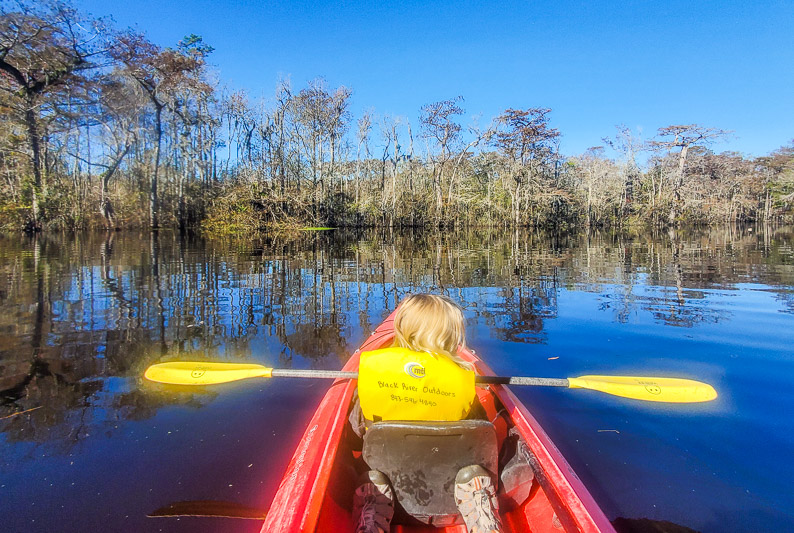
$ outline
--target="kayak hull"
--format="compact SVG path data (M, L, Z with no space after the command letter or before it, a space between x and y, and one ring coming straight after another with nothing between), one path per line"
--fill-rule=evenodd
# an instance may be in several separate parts
M351 510L356 478L354 462L361 461L349 444L352 431L348 423L348 414L356 384L355 380L339 379L332 384L315 412L300 441L275 495L261 532L299 532L354 531ZM537 421L506 385L489 385L478 389L479 400L497 428L500 439L505 438L509 429L514 426L534 456L535 484L527 501L501 516L508 531L559 532L614 532L614 528L581 481ZM393 338L393 312L372 334L344 365L344 371L357 371L360 352L389 346ZM467 529L462 525L440 528L418 524L412 525L392 524L392 533L411 533L443 531L465 533ZM460 355L474 365L479 375L494 375L491 369L471 351L461 350Z

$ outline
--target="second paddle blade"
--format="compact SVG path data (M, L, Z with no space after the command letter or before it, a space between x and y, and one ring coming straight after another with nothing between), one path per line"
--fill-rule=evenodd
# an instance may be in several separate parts
M256 364L198 362L197 362L166 362L150 366L143 375L146 379L157 382L180 385L209 385L229 382L256 377L270 377L273 369Z
M693 380L674 378L622 376L603 376L592 375L576 378L569 378L569 387L574 388L582 388L595 390L622 397L649 401L679 403L689 403L710 401L717 397L717 393L711 385Z

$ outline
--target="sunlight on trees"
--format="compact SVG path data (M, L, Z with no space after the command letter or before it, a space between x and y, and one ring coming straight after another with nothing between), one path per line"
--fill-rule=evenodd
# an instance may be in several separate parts
M172 47L161 47L137 32L113 30L105 21L83 16L66 2L3 2L0 13L0 225L5 230L147 227L203 228L215 232L247 232L276 227L329 226L548 226L552 227L704 224L749 221L791 221L794 198L794 142L758 159L711 150L729 132L697 124L663 126L649 142L623 125L600 146L575 156L559 153L561 132L554 127L550 108L506 109L484 127L465 121L462 96L422 105L416 119L367 111L357 118L350 113L354 90L317 78L300 89L282 79L271 98L253 99L246 92L226 90L206 61L213 48L197 35L189 35Z

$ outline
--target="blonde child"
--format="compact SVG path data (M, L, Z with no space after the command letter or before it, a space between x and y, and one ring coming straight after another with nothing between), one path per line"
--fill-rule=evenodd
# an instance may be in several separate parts
M394 318L394 341L391 348L362 354L362 364L359 375L359 394L350 417L354 431L361 436L373 420L412 420L451 421L464 419L472 414L472 406L477 406L473 367L458 356L458 348L465 346L465 327L462 309L446 295L417 294L406 297L400 304ZM487 471L477 464L461 469L456 478L455 500L469 531L473 533L497 532L500 528L494 485ZM441 397L433 408L419 402L390 404L387 396L378 396L362 386L362 381L377 379L369 376L383 367L403 368L404 360L407 373L414 367L440 388L457 391L448 397ZM393 495L388 479L382 472L373 469L367 473L354 496L354 517L358 517L357 533L387 533L394 510Z

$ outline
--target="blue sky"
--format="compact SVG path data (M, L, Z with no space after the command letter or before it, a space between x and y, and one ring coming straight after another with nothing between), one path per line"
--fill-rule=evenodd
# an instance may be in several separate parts
M466 109L465 126L478 116L482 126L506 108L550 107L552 125L562 131L561 151L572 156L599 144L622 122L649 139L662 125L695 123L733 131L733 138L714 147L716 151L735 150L751 156L763 155L794 139L794 1L684 1L589 2L569 1L529 2L499 1L352 2L164 0L117 1L77 0L78 7L97 16L112 15L119 27L137 27L158 45L172 46L186 34L197 33L216 49L210 58L223 83L234 89L245 88L253 98L273 95L278 79L288 76L297 90L316 77L323 76L331 87L343 85L353 88L353 111L357 118L365 110L406 117L416 126L421 105L461 95Z

